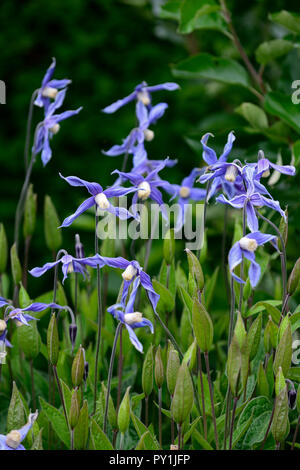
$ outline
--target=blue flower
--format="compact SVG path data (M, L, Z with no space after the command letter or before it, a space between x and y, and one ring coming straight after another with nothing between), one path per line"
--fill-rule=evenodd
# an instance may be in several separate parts
M72 111L66 111L60 114L54 114L55 110L59 108L62 104L64 100L66 92L66 89L59 91L54 102L50 104L45 113L45 117L43 121L39 123L36 130L33 148L33 152L35 155L42 151L41 158L44 166L48 163L51 158L52 154L50 146L50 139L59 131L60 127L60 122L72 116L77 114L81 111L82 107Z
M254 253L258 246L260 246L270 241L276 241L276 236L268 234L262 234L258 230L243 237L233 245L230 251L228 256L230 272L233 278L239 283L245 283L245 281L243 280L234 273L234 269L242 262L243 256L250 261L250 267L248 272L250 283L253 288L257 285L260 277L261 269L259 265L255 260L255 253Z
M278 165L271 162L271 161L264 157L264 153L260 149L258 157L258 161L255 166L256 166L256 175L258 178L263 177L268 177L270 173L270 169L272 169L279 172L280 173L291 176L294 176L296 171L294 166L290 165Z
M109 114L113 113L123 106L129 103L134 100L140 101L146 106L151 107L151 93L162 90L166 90L171 91L176 90L180 87L177 83L169 82L154 86L148 86L146 82L142 82L141 84L137 85L135 89L131 94L124 98L119 100L108 106L103 109L103 112Z
M62 89L68 86L72 80L66 79L57 80L52 78L56 67L56 61L54 57L50 66L47 70L42 82L41 88L38 90L38 94L36 100L35 98L34 104L40 107L44 107L46 113L52 99L55 99L58 93L58 90Z
M26 450L24 446L21 443L25 438L36 420L38 415L38 410L34 413L30 413L28 418L28 422L24 426L17 430L11 430L6 436L1 434L0 437L0 450Z
M64 177L60 174L61 178L65 179L71 186L84 186L92 196L85 200L77 209L75 213L65 219L60 227L67 227L71 225L74 220L87 210L95 205L101 210L114 214L122 220L124 220L135 216L124 208L114 206L109 202L108 198L115 197L120 197L138 190L135 188L123 188L119 186L115 186L104 190L100 184L93 182L89 182L74 176Z
M130 341L139 352L143 353L143 347L136 335L134 331L137 328L148 326L152 334L154 331L153 326L151 322L143 317L142 313L134 311L134 305L136 297L137 291L140 285L139 278L136 278L133 284L133 288L130 296L126 306L123 302L118 304L114 304L106 310L115 317L114 318L124 324L129 334Z

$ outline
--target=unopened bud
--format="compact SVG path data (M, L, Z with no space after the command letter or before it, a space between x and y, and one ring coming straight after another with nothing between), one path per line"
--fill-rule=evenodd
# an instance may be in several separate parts
M131 325L136 323L140 323L142 321L143 317L142 313L138 312L132 312L134 313L129 313L124 315L124 319L127 324Z
M235 182L236 178L238 174L238 169L237 167L233 165L229 165L226 170L225 175L225 180L229 182Z
M131 281L133 277L137 274L137 270L133 265L129 264L122 274L123 279L126 281Z
M83 380L84 370L84 349L80 346L73 361L72 368L72 374L71 372L72 378L72 382L74 387L79 387L81 384Z
M69 416L69 421L71 429L73 430L76 426L77 425L80 413L80 407L79 403L78 388L74 389L72 393L70 409Z
M124 434L128 429L130 421L130 399L129 395L130 387L128 387L119 408L117 420L120 432Z
M138 185L139 190L138 192L138 196L141 200L145 200L149 197L151 193L151 189L150 184L146 181L144 181Z
M161 388L163 384L164 378L164 370L161 353L161 348L159 344L155 356L155 381L158 388Z
M56 123L49 129L53 134L57 134L58 133L60 129L60 125L57 123Z
M57 364L59 355L59 339L58 334L57 323L55 313L53 313L50 320L47 332L47 341L48 359L50 363L50 364L55 365Z
M144 132L144 136L146 141L152 141L154 137L154 133L153 131L149 129L145 129Z
M21 436L20 432L16 430L11 430L8 435L7 433L5 444L6 443L7 446L13 449L17 449L21 442Z
M292 389L288 391L288 400L289 406L292 410L296 408L296 403L297 393L295 389Z
M69 335L72 347L72 351L73 349L75 344L77 333L77 325L73 323L72 322L69 326Z
M288 280L287 287L287 293L291 296L294 294L298 286L300 278L300 258L298 258L290 275Z
M153 348L152 344L151 344L146 354L145 359L143 364L142 375L142 385L143 391L146 397L147 397L151 394L153 387Z
M246 237L242 237L239 242L241 248L248 251L253 252L257 249L258 245L255 239L253 239Z
M42 92L42 96L46 98L48 98L55 99L58 93L58 89L57 89L53 87L45 87Z
M103 193L98 193L95 197L95 201L98 206L101 210L105 210L109 208L110 204L110 203L107 198L105 194Z
M173 396L175 389L178 371L180 367L180 361L178 352L172 347L169 352L166 373L167 385L170 395Z
M0 320L0 335L2 335L6 329L7 327L7 325L5 321L1 319Z
M171 265L174 260L175 250L175 242L174 229L169 229L165 236L163 244L163 253L165 261L167 265Z

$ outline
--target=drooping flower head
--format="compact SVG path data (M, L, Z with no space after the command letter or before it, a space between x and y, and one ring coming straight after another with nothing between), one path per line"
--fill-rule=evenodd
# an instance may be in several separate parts
M67 227L71 225L76 218L91 207L96 206L101 210L114 214L122 220L124 220L135 216L124 208L120 207L116 207L112 205L108 198L116 197L120 197L136 191L136 188L124 188L117 185L107 189L103 190L102 186L98 183L87 181L74 176L66 177L59 175L72 186L81 186L86 188L91 195L91 196L82 203L73 214L65 219L60 227Z
M168 83L161 84L154 86L148 86L146 82L142 82L141 84L137 85L135 89L131 94L124 98L119 100L104 108L102 112L109 114L113 113L125 105L135 100L139 101L148 107L151 107L151 93L162 90L173 91L178 89L179 85L175 83L171 82L166 82Z
M50 66L47 70L45 75L42 81L41 87L38 91L37 97L34 102L34 104L40 107L44 107L46 113L50 104L51 100L56 98L59 90L64 88L68 86L72 81L68 79L62 79L58 80L52 78L56 67L56 61L54 57Z
M276 236L268 234L263 234L258 231L256 231L245 236L235 243L230 250L228 257L229 263L230 272L233 278L239 283L244 283L246 282L234 273L234 269L242 262L243 256L250 261L250 266L248 274L251 286L254 288L257 284L259 280L261 271L260 265L255 261L255 252L258 247L270 241L276 241Z
M258 160L256 164L255 163L256 168L255 175L259 180L262 177L268 177L270 174L270 169L272 169L282 174L284 174L290 176L294 176L296 171L294 166L290 165L280 165L272 163L271 161L264 156L264 152L261 150L259 150L258 155Z
M30 413L28 418L28 422L24 426L17 430L12 430L6 435L0 435L0 450L26 450L24 446L21 443L25 438L32 427L38 416L38 410L34 413Z
M50 140L60 129L60 122L68 118L77 114L81 111L82 107L81 107L76 110L62 112L61 114L53 114L62 104L64 100L66 92L66 88L57 93L57 95L54 102L50 104L45 113L45 117L43 121L39 123L36 130L33 148L33 152L35 155L41 152L41 158L44 166L48 163L51 158L52 154L50 146Z
M139 288L140 284L139 277L134 280L132 291L130 295L129 299L126 305L122 302L118 304L113 305L106 310L115 317L114 318L124 324L129 334L129 337L131 342L139 352L143 353L143 347L141 343L138 339L134 331L137 328L148 326L152 334L154 331L151 321L144 318L141 312L134 311L134 305L138 288Z

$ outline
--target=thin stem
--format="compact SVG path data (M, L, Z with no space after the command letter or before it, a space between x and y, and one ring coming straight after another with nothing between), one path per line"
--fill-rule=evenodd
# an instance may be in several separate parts
M149 417L149 396L145 396L145 426L148 427Z
M219 448L219 442L217 429L215 411L213 393L212 382L210 373L209 360L208 352L206 351L205 350L204 354L206 366L208 383L209 385L210 396L211 404L211 408L214 430L216 445L217 451Z
M235 397L234 399L232 415L231 425L230 429L230 433L229 450L233 449L232 448L232 446L233 434L234 426L235 416L238 399L238 397Z
M121 433L120 439L119 450L123 450L124 444L124 433Z
M36 410L36 396L35 391L34 374L33 361L34 360L30 359L30 367L31 383L32 397L32 401L33 409Z
M98 317L97 332L96 355L95 363L94 382L94 406L93 413L95 413L96 409L97 392L98 372L99 355L100 349L101 340L102 318L102 312L101 289L101 279L100 268L101 267L97 266L97 282L98 304ZM97 254L99 250L99 242L97 232L98 218L97 211L96 207L95 224L95 253Z
M160 449L162 449L162 387L159 387L158 390L159 408L159 441Z
M153 226L151 229L150 239L148 239L146 246L146 250L144 264L144 268L145 272L147 270L150 254L153 240L153 236L155 233L159 219L159 214L156 214L156 217Z
M57 369L55 365L52 365L53 372L55 377L59 393L61 402L62 404L65 418L68 429L70 429L68 417L67 413L66 406L63 393L60 382L57 372Z
M24 258L23 277L22 275L23 281L23 285L26 290L27 288L28 270L29 251L30 249L31 237L30 235L26 237L25 242Z
M122 325L120 321L116 329L115 336L111 355L109 368L108 375L107 389L105 407L104 420L103 425L103 429L104 433L106 432L107 420L108 413L109 401L111 386L111 382L113 370L114 361L116 350L117 343L120 332Z
M201 352L200 348L198 346L198 369L200 382L201 394L201 398L202 412L203 422L204 436L207 441L207 422L205 404L204 390L203 377L202 369Z
M298 433L300 422L300 415L299 413L298 418L294 434L292 443L291 450L294 450L295 445Z
M222 264L226 293L228 302L230 302L230 290L229 286L228 273L226 259L226 254L225 256L226 248L227 229L227 225L228 213L229 213L227 204L226 206L225 204L224 217L223 229L222 240Z
M33 113L35 99L38 93L38 90L35 90L32 94L29 107L27 119L26 133L25 142L24 155L24 159L25 169L27 169L28 165L29 151L30 141L31 129Z
M122 333L123 329L123 325L121 324L119 336L119 351L118 370L118 384L117 401L117 405L116 412L118 413L119 408L121 400L122 379L123 365L123 337Z
M74 450L74 432L73 428L70 432L71 440L71 450Z

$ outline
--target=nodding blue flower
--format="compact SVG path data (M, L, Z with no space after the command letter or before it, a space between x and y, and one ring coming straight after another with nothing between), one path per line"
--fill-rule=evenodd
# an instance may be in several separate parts
M52 303L35 302L24 308L16 308L11 305L6 308L5 315L5 321L12 320L28 326L28 321L35 320L39 320L25 312L40 312L49 308L57 309L62 310L67 308L66 306L62 306L58 304L52 302Z
M236 196L229 200L222 194L217 197L215 201L226 204L238 209L246 208L247 224L251 232L255 232L258 231L258 220L255 211L255 207L261 207L266 206L280 213L280 214L286 221L286 216L284 212L281 208L279 202L268 198L259 193L256 188L254 178L255 172L255 168L250 166L245 166L243 169L243 176L246 186L246 191Z
M234 269L242 262L243 256L250 261L250 266L248 274L251 286L254 288L257 284L259 280L261 271L260 265L255 261L255 251L257 247L263 245L268 242L276 240L276 236L268 234L262 234L258 230L243 237L233 245L230 251L228 256L230 272L233 278L239 283L245 283L245 281L239 277L234 273Z
M98 266L102 267L104 264L101 257L98 255L91 257L80 258L76 258L68 254L62 255L62 257L55 261L46 263L44 266L40 267L33 268L29 273L35 277L39 277L43 275L47 271L59 264L63 265L62 266L63 279L62 284L68 276L68 275L74 272L79 273L83 275L84 278L87 273L86 265L94 268Z
M148 326L152 334L154 333L154 329L152 323L148 320L144 318L141 312L134 311L134 305L136 296L140 283L137 277L134 282L132 291L128 301L126 305L122 303L115 304L108 308L107 311L114 316L115 319L124 324L129 334L130 341L139 352L143 353L143 347L136 335L134 331L137 328Z
M235 136L232 130L228 135L227 142L224 147L223 151L219 158L217 156L215 151L207 145L208 138L214 134L207 133L202 137L201 142L203 149L203 153L202 155L204 160L208 166L206 171L210 171L211 167L215 168L215 165L220 164L226 162L229 155L232 149L233 142L235 141ZM231 190L226 183L226 179L224 182L223 174L221 175L215 175L208 194L207 197L208 201L221 187L227 194L227 189ZM200 182L206 182L209 178L205 179L205 175L203 175L200 180Z
M173 184L167 184L164 188L169 194L173 194L171 200L178 196L178 203L180 207L180 210L177 216L175 230L179 230L183 225L185 220L186 210L186 205L190 200L197 201L204 200L206 196L206 190L199 188L194 188L194 183L197 176L201 173L202 169L194 168L188 176L183 179L181 185Z
M65 88L58 93L56 98L54 102L50 104L45 113L45 117L43 121L39 123L36 130L33 148L33 152L35 155L42 151L41 158L44 166L48 163L51 158L52 154L50 146L50 140L60 129L60 122L68 118L77 114L81 111L82 107L81 107L76 110L62 112L61 114L53 114L62 104L64 100L66 92Z
M147 155L144 145L144 141L151 141L154 137L154 132L149 127L159 119L162 117L168 105L165 103L160 103L152 107L150 111L147 108L141 101L138 101L136 105L136 113L139 123L138 127L134 128L127 137L126 137L121 145L115 145L107 151L103 151L104 154L110 156L116 156L128 153L134 155L133 161L135 167L141 163L146 159Z
M120 99L108 106L103 109L103 112L109 114L113 113L125 105L135 100L142 103L147 107L151 107L151 93L162 90L173 91L178 89L179 85L173 82L166 82L166 83L153 86L148 86L146 82L142 82L142 83L136 86L134 91L129 95L122 99Z
M290 165L281 165L275 164L273 163L264 156L264 152L261 150L259 150L258 155L258 160L256 164L255 163L256 169L256 177L260 179L262 177L268 177L270 174L270 169L272 169L280 173L291 176L294 176L296 171L294 166Z
M96 205L100 210L109 212L124 220L135 216L125 209L125 208L113 206L108 199L112 197L120 197L138 190L135 188L124 188L119 186L115 186L104 190L100 184L93 182L89 182L74 176L65 177L60 174L61 178L65 180L72 186L81 186L86 188L91 195L91 196L82 203L73 214L65 219L60 227L67 227L71 225L75 219L79 217L83 212Z
M44 107L46 113L51 101L51 99L56 99L59 90L64 88L68 86L72 81L68 79L62 79L58 80L52 78L56 67L56 61L54 57L50 66L47 70L42 82L41 88L39 90L36 98L34 104L40 107Z
M139 174L134 171L126 173L118 170L113 171L112 174L116 173L125 180L129 180L138 190L134 195L132 201L133 205L137 204L138 199L142 201L146 201L147 199L151 199L159 205L163 216L166 220L168 218L165 210L161 192L158 188L159 186L164 187L170 184L169 183L160 179L158 175L159 171L166 167L168 159L166 159L146 176L145 177Z
M38 416L38 410L34 413L30 413L28 418L28 422L24 426L17 430L12 430L6 435L0 434L0 450L26 450L24 446L21 443L25 438L32 427Z

